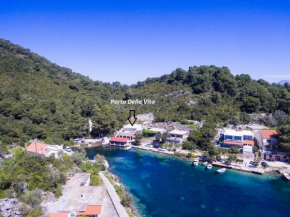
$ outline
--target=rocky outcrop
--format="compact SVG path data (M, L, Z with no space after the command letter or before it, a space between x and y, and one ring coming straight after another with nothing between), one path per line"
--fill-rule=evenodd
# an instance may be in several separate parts
M13 198L6 198L4 199L0 199L0 214L4 217L18 217L23 216L22 210L21 207L25 204L23 203L18 201L17 199Z

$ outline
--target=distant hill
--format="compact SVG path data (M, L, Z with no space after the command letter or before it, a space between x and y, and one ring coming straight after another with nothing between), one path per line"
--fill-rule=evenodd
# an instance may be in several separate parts
M285 82L286 83L290 84L290 80L283 80L279 82L278 83L278 84L283 86L284 84L285 86Z
M234 76L227 67L205 66L191 67L187 70L177 69L170 74L155 78L150 78L131 86L123 85L118 82L108 83L92 80L67 68L59 66L31 51L0 38L0 139L5 145L15 141L22 144L31 138L36 138L59 144L75 136L88 136L88 119L92 118L94 127L93 134L98 135L111 134L122 125L129 115L129 109L135 109L137 114L145 112L153 112L157 121L182 121L190 119L201 120L222 124L244 122L248 121L247 113L283 111L289 114L290 106L290 89L276 84L271 84L261 79L257 81L252 79L249 75L240 75ZM148 99L155 100L155 104L131 105L115 105L110 103L111 99L123 100L134 99Z
M93 107L97 102L102 101L102 97L106 98L111 94L112 86L108 84L97 81L95 82L90 79L71 70L57 65L23 47L13 44L6 40L0 39L0 140L9 145L11 141L23 143L31 138L45 139L49 142L54 143L61 143L63 139L68 139L74 136L80 136L87 135L87 128L88 118L92 113Z
M177 69L170 74L155 78L149 78L143 82L138 82L137 85L131 87L133 96L144 96L151 94L157 97L157 102L160 102L157 107L160 112L155 116L161 120L170 117L176 120L185 119L203 119L210 118L215 122L225 122L232 121L239 116L240 112L252 113L263 112L273 112L276 110L280 110L290 113L290 89L275 84L271 85L266 81L262 79L258 80L253 80L249 75L243 74L234 76L227 67L217 67L212 65L210 66L197 66L191 67L187 70ZM181 98L176 96L183 96Z

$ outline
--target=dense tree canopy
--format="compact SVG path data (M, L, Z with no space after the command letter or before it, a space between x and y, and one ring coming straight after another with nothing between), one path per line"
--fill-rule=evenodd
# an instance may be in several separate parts
M0 39L0 140L5 144L17 142L23 145L29 138L36 138L58 144L73 137L89 135L88 128L88 119L93 120L93 128L92 135L99 136L110 134L121 127L128 117L128 109L135 109L137 114L145 112L153 112L157 121L181 121L189 119L202 120L210 119L210 123L231 124L247 123L251 121L250 113L275 113L264 121L271 125L276 126L285 122L285 117L289 120L290 102L290 89L288 83L283 86L269 83L261 79L256 81L248 75L232 75L228 67L204 66L193 66L187 70L177 69L168 75L164 75L158 78L149 78L145 81L129 86L115 82L111 84L93 80L52 63L40 56L8 41ZM136 99L151 99L156 101L154 105L143 104L139 105L117 105L109 103L111 99L121 100Z
M278 139L278 142L282 149L288 152L289 154L290 152L290 125L283 125L285 126L280 126L278 129L281 134L279 135L277 141Z
M14 154L14 158L6 159L2 164L0 168L0 191L4 191L9 189L18 196L22 195L26 188L31 191L38 188L46 191L50 191L54 192L57 190L58 186L64 184L65 180L66 173L73 165L70 159L65 157L61 160L55 159L54 157L44 158L28 153L25 151L20 149L16 149Z

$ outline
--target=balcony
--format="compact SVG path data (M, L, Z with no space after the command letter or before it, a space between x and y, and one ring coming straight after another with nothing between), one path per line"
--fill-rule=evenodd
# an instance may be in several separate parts
M264 154L271 155L271 154L276 155L286 155L286 153L280 150L281 151L273 150L268 150L270 151L266 150L268 151L264 151Z

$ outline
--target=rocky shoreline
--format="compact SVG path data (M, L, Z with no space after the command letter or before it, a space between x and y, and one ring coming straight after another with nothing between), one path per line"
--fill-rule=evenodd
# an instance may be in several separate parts
M108 170L107 171L107 177L108 175L112 177L112 180L111 181L115 182L111 184L113 184L114 187L114 184L121 188L122 188L126 195L132 198L129 192L123 184L122 185L121 179L120 177L112 173ZM136 208L134 206L132 202L129 207L126 208L129 209L130 214L135 217L140 216L136 213L138 213Z
M18 217L24 216L26 215L25 211L30 209L32 208L28 206L14 198L6 198L4 199L0 199L0 217L1 215L4 217L11 217L9 216Z

